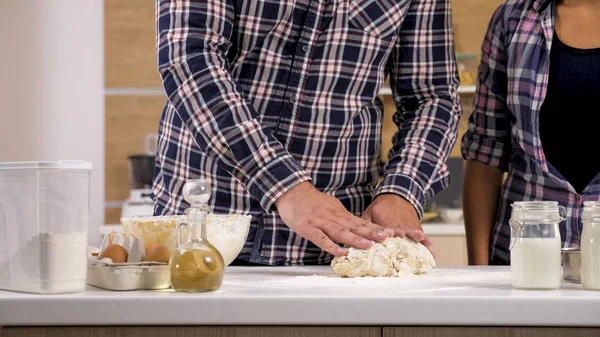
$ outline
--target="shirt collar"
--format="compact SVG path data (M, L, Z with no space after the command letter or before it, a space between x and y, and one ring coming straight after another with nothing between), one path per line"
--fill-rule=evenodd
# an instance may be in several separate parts
M539 13L543 13L548 6L550 4L555 0L535 0L533 5L533 9L537 11Z

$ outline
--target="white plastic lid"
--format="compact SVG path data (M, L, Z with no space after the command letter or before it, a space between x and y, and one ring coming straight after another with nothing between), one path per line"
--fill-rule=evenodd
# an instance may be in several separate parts
M58 161L41 161L19 162L0 162L0 170L30 169L57 169L80 170L85 170L89 171L93 170L93 164L89 161L67 160L62 160Z

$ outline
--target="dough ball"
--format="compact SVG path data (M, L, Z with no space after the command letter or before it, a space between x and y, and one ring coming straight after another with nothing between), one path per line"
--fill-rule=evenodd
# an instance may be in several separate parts
M366 250L351 247L347 255L334 258L331 265L335 273L341 277L361 277L365 276L382 277L395 277L408 276L414 274L423 274L435 267L435 260L429 250L422 244L408 238L393 237L387 239L380 243L375 243L373 246Z

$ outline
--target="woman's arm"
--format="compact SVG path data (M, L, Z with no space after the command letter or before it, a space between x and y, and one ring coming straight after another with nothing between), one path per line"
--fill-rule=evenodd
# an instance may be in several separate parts
M463 208L469 261L471 265L488 264L491 232L495 222L503 177L503 172L508 170L512 147L510 113L506 103L507 87L506 56L504 24L505 20L505 5L501 5L496 11L491 19L482 47L482 55L478 73L477 91L474 98L473 111L469 119L469 127L462 140L462 153L466 163L463 187Z
M495 167L476 161L467 160L465 166L463 190L463 207L468 254L468 261L469 265L487 265L489 260L489 253L490 239L493 226L496 220L497 210L503 177L503 171Z

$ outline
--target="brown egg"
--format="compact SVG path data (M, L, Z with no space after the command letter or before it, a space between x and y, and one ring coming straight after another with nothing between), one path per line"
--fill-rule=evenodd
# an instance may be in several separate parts
M153 248L157 246L158 244L154 242L144 243L144 248L145 250L144 255L147 256Z
M106 247L100 255L98 259L109 258L114 262L112 263L122 263L127 261L128 255L128 254L125 248L120 245L115 244L111 244Z
M144 261L151 262L161 262L168 263L170 259L171 255L169 248L163 245L158 245L158 244L152 248L146 255L144 259Z

